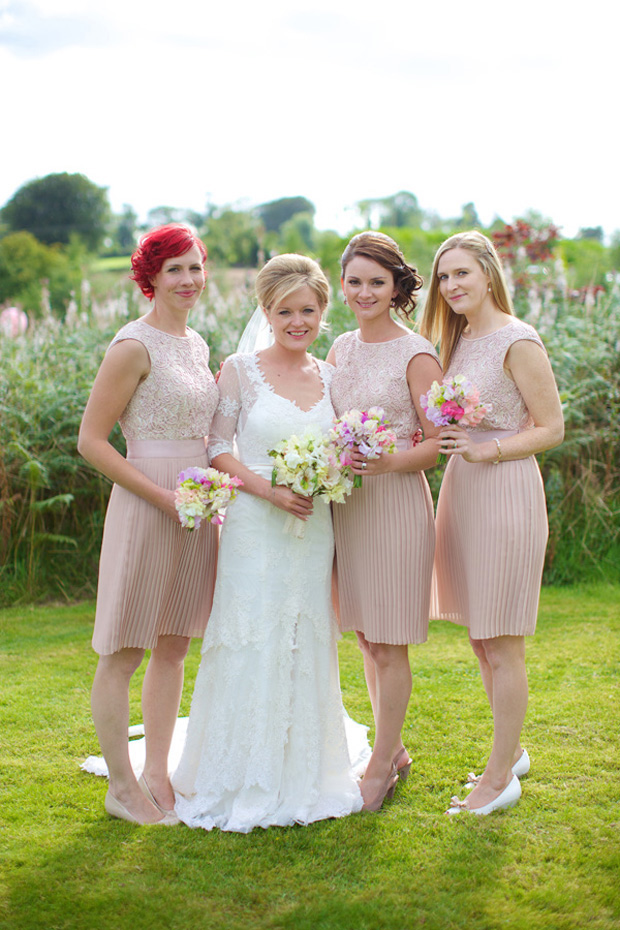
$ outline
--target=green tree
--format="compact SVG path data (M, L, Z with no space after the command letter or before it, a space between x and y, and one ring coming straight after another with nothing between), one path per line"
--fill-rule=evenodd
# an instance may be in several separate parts
M464 230L479 229L481 228L481 223L474 204L473 202L469 202L463 205L461 216L456 225Z
M96 251L105 235L110 212L106 188L97 186L82 174L49 174L48 176L28 182L20 188L2 210L2 219L13 232L24 230L29 232L44 244L68 244L72 234L78 235L91 251Z
M277 199L258 206L256 212L261 220L266 232L279 232L282 226L299 213L307 214L313 219L315 212L315 207L307 198L300 196Z
M576 238L580 239L593 240L603 244L604 238L604 229L600 226L595 227L588 227L580 228Z
M280 244L283 252L289 253L291 252L304 253L313 250L314 246L315 234L313 219L312 215L308 213L297 213L282 225L280 232Z
M167 206L158 206L148 211L147 218L147 224L148 228L174 223L179 223L188 224L195 228L199 228L204 221L204 217L199 213L190 209Z
M29 313L36 315L41 313L44 284L49 290L52 307L59 314L65 310L73 292L78 292L81 278L80 269L81 254L76 242L72 242L65 253L57 247L48 247L41 243L29 232L21 231L7 236L0 240L0 302L9 301L20 305Z
M209 260L218 265L241 267L255 267L258 261L260 228L257 219L252 213L245 211L238 211L229 206L218 208L211 208L201 233L208 251Z
M425 213L420 207L417 197L413 193L406 191L401 191L387 197L370 199L359 201L356 205L362 215L365 227L370 228L374 224L380 226L400 228L409 227L418 228L424 223Z

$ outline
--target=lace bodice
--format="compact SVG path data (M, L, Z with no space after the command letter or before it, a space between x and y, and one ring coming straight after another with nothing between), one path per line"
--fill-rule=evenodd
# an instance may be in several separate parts
M218 383L220 399L213 421L208 446L209 460L220 454L231 453L249 467L260 465L272 467L273 461L267 454L278 442L304 430L307 425L315 424L326 430L331 426L334 414L330 396L330 382L334 368L323 361L316 360L324 387L323 397L308 411L304 411L293 402L277 394L265 379L260 369L257 354L236 354L228 358L223 367Z
M532 426L532 421L522 396L516 385L508 376L503 367L506 354L513 343L522 340L534 341L545 350L542 341L532 326L515 318L501 329L488 335L473 339L461 337L454 352L446 373L447 376L466 375L478 389L481 402L492 404L490 414L477 426L479 430L513 429L522 431Z
M375 406L381 407L398 438L409 439L421 425L412 401L407 379L407 367L411 359L418 354L428 354L437 360L437 355L430 342L412 331L394 340L381 343L366 343L361 340L359 330L345 333L337 338L333 345L336 358L336 369L333 376L331 392L333 404L338 417L351 409L363 410Z
M199 439L209 434L212 417L219 399L218 389L209 367L209 348L199 334L188 328L186 337L177 337L161 331L139 319L126 324L113 339L110 346L127 339L137 340L144 345L149 355L151 367L149 375L140 383L119 419L123 434L127 440L174 440Z

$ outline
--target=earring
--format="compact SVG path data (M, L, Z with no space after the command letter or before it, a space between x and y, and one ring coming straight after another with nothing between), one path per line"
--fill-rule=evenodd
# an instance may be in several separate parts
M489 282L488 288L488 292L491 292L492 290L491 284Z
M343 295L343 302L346 306L348 303L346 295Z
M273 332L273 330L271 324L269 324L268 329L269 334L272 334Z

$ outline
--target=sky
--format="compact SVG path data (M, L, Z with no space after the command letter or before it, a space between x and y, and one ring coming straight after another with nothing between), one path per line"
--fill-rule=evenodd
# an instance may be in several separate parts
M518 3L484 0L383 0L373 3L326 0L242 0L226 3L209 0L105 0L0 0L0 85L3 99L0 153L0 207L26 182L55 172L79 172L106 189L115 213L129 203L143 222L149 209L164 205L204 212L209 205L247 208L282 197L304 195L316 205L315 226L347 233L360 222L355 203L405 190L415 194L422 208L446 218L460 216L462 205L473 202L484 225L498 216L507 222L531 209L550 219L570 238L582 227L602 226L607 236L620 228L619 158L620 134L617 44L620 27L620 4L605 0L522 0Z

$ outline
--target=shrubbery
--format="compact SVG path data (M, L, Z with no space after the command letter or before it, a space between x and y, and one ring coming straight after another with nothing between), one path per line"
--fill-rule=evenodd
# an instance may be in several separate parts
M25 336L0 341L0 605L52 596L70 599L95 593L100 538L110 484L78 457L76 442L82 411L106 346L119 326L146 309L132 285L106 304L85 301L81 313L74 307L62 323L50 315L37 322ZM588 293L572 300L561 280L532 270L517 294L518 315L536 325L548 348L564 404L567 436L562 446L539 457L548 498L550 535L545 574L546 582L564 583L595 578L619 579L618 513L620 508L618 485L620 390L620 293ZM212 274L206 300L194 310L190 322L210 344L213 370L232 352L252 308L252 273L239 271L226 297L217 286L224 278ZM324 358L334 337L355 323L336 292L330 317L330 332L321 336L314 348ZM441 481L440 468L428 472L435 496ZM112 440L122 452L124 443L117 427Z

